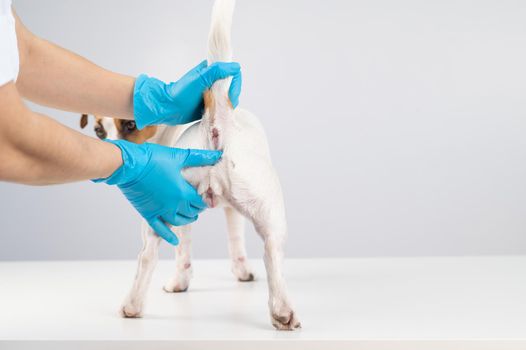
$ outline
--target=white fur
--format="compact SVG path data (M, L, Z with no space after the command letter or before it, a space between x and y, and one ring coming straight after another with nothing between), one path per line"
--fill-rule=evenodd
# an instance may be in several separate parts
M118 138L118 134L116 126L114 121L113 118L106 117L102 117L100 122L102 126L106 132L107 133L106 138L111 139L116 139Z
M279 181L272 165L265 134L257 118L249 112L240 108L232 110L227 99L229 81L225 80L215 83L212 89L215 103L213 116L207 109L201 121L190 126L178 137L181 127L166 127L159 130L156 136L156 143L183 148L210 149L223 149L223 157L215 166L188 168L183 171L183 176L194 186L211 207L224 206L229 234L229 250L232 262L232 271L239 280L248 281L254 278L248 262L244 242L244 217L252 222L256 230L264 241L264 255L269 291L269 308L272 324L279 330L292 330L301 326L289 299L282 271L283 249L287 231L284 205ZM139 257L139 264L133 287L121 308L124 317L137 317L141 315L148 284L158 256L159 237L144 222L142 227L144 245ZM209 44L209 61L230 60L230 25L234 4L233 0L215 0ZM163 287L168 292L178 292L187 290L192 275L190 237L190 226L172 228L181 241L176 248L177 259L175 276ZM214 129L219 134L218 141L213 139Z

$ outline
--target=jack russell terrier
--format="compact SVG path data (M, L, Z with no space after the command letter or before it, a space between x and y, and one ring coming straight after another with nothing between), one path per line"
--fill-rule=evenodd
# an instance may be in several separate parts
M278 177L272 165L265 133L259 121L252 113L240 108L233 109L227 95L231 78L218 81L204 95L204 109L201 121L186 126L150 126L138 131L134 120L123 120L96 116L94 131L99 138L122 139L137 143L149 142L181 148L223 150L222 159L214 166L190 168L183 170L183 177L193 185L211 208L223 207L226 215L232 270L239 281L251 281L255 278L248 263L244 240L244 217L251 221L264 242L264 256L269 292L269 307L272 324L279 330L293 330L301 327L299 319L290 301L282 271L283 249L287 232L284 203ZM160 239L144 220L142 230L144 244L138 258L138 268L132 288L122 306L121 311L123 317L141 317L145 297L152 273L157 262ZM230 39L231 25L235 0L216 0L213 10L209 36L208 63L232 60ZM165 292L183 292L187 290L192 274L190 225L171 228L181 241L176 248L176 274L164 287ZM88 115L81 115L81 128L88 124Z

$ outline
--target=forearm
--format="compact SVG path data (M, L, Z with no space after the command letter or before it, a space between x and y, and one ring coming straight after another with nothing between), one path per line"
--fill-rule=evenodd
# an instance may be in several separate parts
M20 100L11 96L17 92L12 83L0 88L1 92L0 97L0 155L0 180L37 185L62 183L110 176L122 164L121 153L118 147L108 143L94 139L68 128L45 116L36 114L25 107Z
M34 35L25 27L17 16L16 25L20 56L20 72L16 84L19 91L22 96L37 103L59 109L83 113L116 117L123 119L133 119L133 90L135 78L108 71L79 56Z

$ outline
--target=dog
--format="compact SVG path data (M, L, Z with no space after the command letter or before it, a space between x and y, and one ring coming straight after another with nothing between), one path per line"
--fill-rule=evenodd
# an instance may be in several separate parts
M185 179L196 188L210 208L223 207L226 216L232 271L239 281L253 281L254 276L248 261L244 241L244 219L249 219L264 242L264 262L266 268L269 292L269 308L272 325L279 330L294 330L302 327L290 300L282 271L283 249L287 232L284 202L279 181L271 162L269 149L264 131L256 116L241 108L233 109L228 97L231 78L218 81L204 93L204 109L202 119L190 125L178 126L151 126L138 131L133 120L122 120L96 116L94 131L99 138L117 138L139 143L147 141L173 147L218 150L224 151L221 160L214 166L187 168L182 172ZM137 273L132 287L121 308L121 316L129 318L141 317L147 288L157 261L160 239L144 220L142 225L143 247L139 255ZM232 60L230 39L231 23L235 4L235 0L216 0L213 7L208 52L208 63ZM187 290L192 276L192 268L190 252L191 240L190 231L191 225L171 228L181 241L176 248L176 274L164 287L165 292L183 292ZM88 115L81 115L81 127L86 127Z

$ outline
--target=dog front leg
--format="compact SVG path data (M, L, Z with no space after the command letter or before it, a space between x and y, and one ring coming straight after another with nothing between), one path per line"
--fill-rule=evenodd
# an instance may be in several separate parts
M179 239L179 244L175 247L176 263L176 269L175 276L166 283L163 288L165 291L170 293L175 292L184 292L188 289L193 273L193 269L191 261L191 225L184 226L178 227L174 229Z
M231 207L226 207L224 208L227 223L228 239L228 243L229 251L232 263L232 271L239 281L245 282L254 280L254 275L251 271L247 258L245 246L244 231L245 219L243 215Z
M138 266L134 282L131 290L125 300L121 308L121 314L123 317L132 318L141 317L145 298L151 278L154 269L158 259L158 252L160 240L160 237L156 235L149 225L143 220L141 229L143 240L143 247L138 258Z

